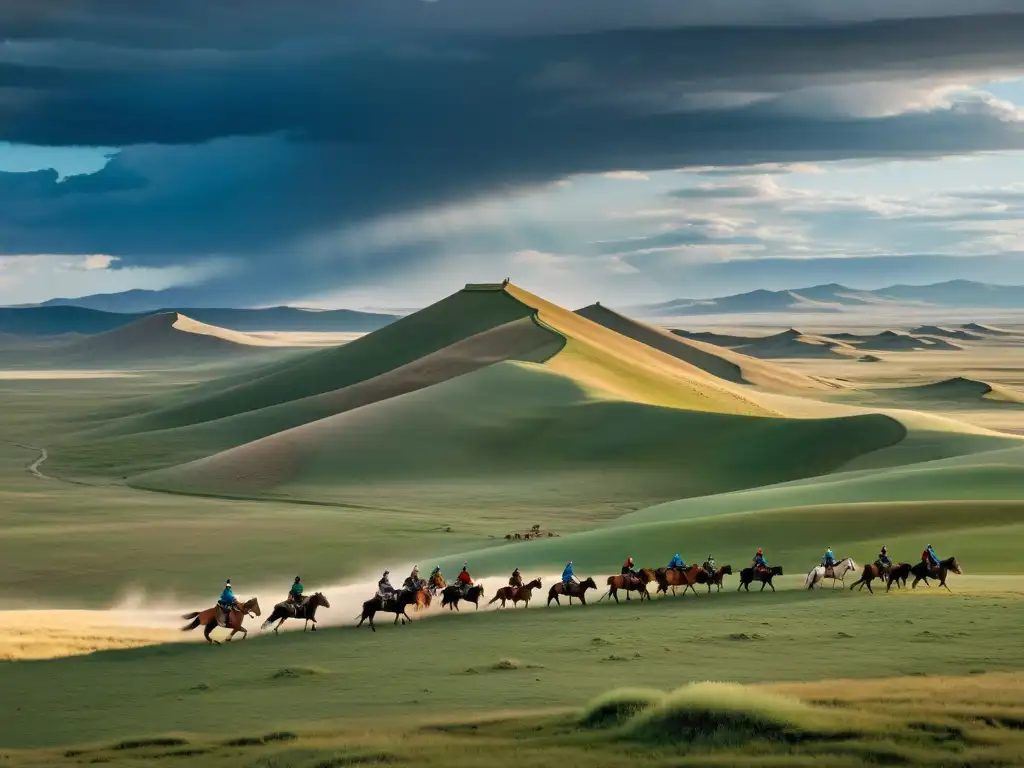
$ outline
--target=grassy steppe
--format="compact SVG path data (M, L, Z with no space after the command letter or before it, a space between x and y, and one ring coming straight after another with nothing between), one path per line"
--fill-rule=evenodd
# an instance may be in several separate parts
M231 737L278 730L328 731L343 720L346 726L408 722L424 717L479 716L497 709L526 711L575 706L612 688L628 685L663 689L705 679L753 682L1017 670L1024 633L1020 580L965 578L953 582L957 595L921 592L873 596L828 590L809 593L799 589L762 594L725 592L711 597L663 599L651 603L462 613L395 627L382 620L377 633L347 628L252 639L216 649L196 644L169 645L61 659L0 665L0 687L16 707L0 721L0 743L9 748L110 741L181 732Z

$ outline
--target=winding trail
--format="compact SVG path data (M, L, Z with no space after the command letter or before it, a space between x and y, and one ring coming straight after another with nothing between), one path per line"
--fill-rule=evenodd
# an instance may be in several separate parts
M38 452L39 456L25 468L29 473L38 478L44 480L51 479L40 470L40 466L48 459L48 451L44 448L22 444L18 444L18 446L27 450L33 450Z

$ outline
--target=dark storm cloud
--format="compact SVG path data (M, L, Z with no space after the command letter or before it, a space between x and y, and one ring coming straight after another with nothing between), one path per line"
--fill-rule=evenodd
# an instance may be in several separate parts
M985 101L876 118L794 111L775 97L803 88L902 78L1010 71L1020 66L1018 41L1024 38L1024 14L979 15L1017 7L1007 2L977 3L974 15L962 15L962 3L838 3L726 1L707 8L661 0L518 0L348 0L322 3L153 0L149 2L56 0L41 5L5 4L0 10L6 45L0 48L0 140L38 144L130 147L97 174L57 183L56 175L0 176L0 250L9 253L110 253L124 264L160 265L213 256L245 260L255 292L305 292L333 275L358 279L416 258L415 248L397 248L365 264L344 250L327 259L297 259L308 239L380 216L588 172L941 154L1024 147L1022 126ZM758 93L752 104L733 97Z

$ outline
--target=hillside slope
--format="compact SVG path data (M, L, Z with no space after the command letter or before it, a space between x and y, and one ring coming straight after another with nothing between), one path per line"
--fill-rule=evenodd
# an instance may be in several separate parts
M269 497L314 500L350 500L355 491L371 486L378 501L402 486L422 486L421 499L445 484L472 482L477 503L492 503L510 491L538 506L564 503L580 495L611 494L625 499L670 498L728 490L832 471L857 456L898 443L906 433L898 422L880 415L831 419L789 419L664 407L614 398L546 365L504 362L417 391L291 429L185 465L132 478L132 484L144 488L214 495Z
M575 311L580 315L609 329L678 358L718 378L738 384L750 384L770 391L792 393L804 391L825 391L837 388L834 384L721 347L692 339L634 320L598 304L594 304Z

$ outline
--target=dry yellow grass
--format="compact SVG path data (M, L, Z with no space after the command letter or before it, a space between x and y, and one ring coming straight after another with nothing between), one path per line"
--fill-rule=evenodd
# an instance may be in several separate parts
M777 415L770 409L760 404L753 393L709 374L697 367L607 328L510 284L505 291L522 303L537 310L539 320L568 338L566 348L546 364L548 368L613 398L655 405L707 411L756 415Z
M174 630L133 626L113 613L100 611L56 610L0 611L0 661L9 661L52 658L85 654L102 650L136 647L161 643L183 641L181 633Z
M839 389L840 385L710 343L684 337L627 317L600 305L592 305L577 311L578 314L609 329L673 356L716 377L733 383L754 385L769 391L794 394L812 391L824 392Z

